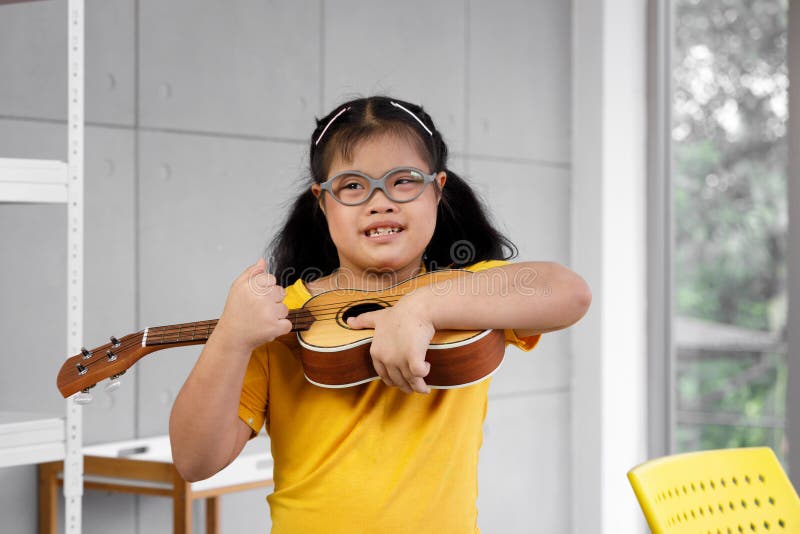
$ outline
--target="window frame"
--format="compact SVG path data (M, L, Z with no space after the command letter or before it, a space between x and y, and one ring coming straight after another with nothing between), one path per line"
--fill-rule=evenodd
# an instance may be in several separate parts
M800 405L800 203L796 200L800 198L800 152L789 149L787 174L788 212L789 217L787 243L788 247L787 268L788 315L787 320L787 400L785 436L795 447L789 447L787 458L790 477L796 487L800 487L800 411L788 408ZM787 68L789 77L787 142L789 147L796 146L800 139L800 5L796 2L790 1L788 19Z
M648 226L647 231L647 302L660 304L648 305L647 322L648 368L647 372L648 392L648 455L652 458L671 454L674 450L674 370L675 354L672 321L674 316L673 275L674 224L673 220L671 119L672 111L672 49L673 19L672 0L648 0L648 41L647 45L648 67L647 79L648 91L647 111L648 131L647 164L648 168L647 197Z

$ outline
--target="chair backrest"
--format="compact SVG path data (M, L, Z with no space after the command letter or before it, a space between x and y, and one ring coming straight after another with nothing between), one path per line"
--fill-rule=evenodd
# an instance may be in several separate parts
M646 462L630 470L628 477L653 534L705 534L800 533L800 499L771 449L762 447L707 451L675 455Z

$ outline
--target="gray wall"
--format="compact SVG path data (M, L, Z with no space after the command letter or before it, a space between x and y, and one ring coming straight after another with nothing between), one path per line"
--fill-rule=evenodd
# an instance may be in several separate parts
M314 118L350 96L386 93L423 104L437 121L455 155L451 164L483 194L498 222L520 247L520 259L569 262L570 118L570 7L563 0L517 1L342 1L282 2L258 0L219 1L93 0L87 1L87 80L85 344L89 347L148 326L218 317L231 280L256 259L281 219L301 173ZM479 523L485 532L569 532L569 365L566 331L547 334L530 355L511 349L493 382L480 467ZM0 204L0 336L5 340L0 378L0 409L60 412L64 407L53 383L65 346L65 268L64 207ZM66 158L66 0L0 6L0 157ZM95 402L84 410L87 444L166 433L170 405L200 349L186 348L154 354L131 371L113 397L99 390ZM172 510L164 499L86 492L83 531L130 533L169 532ZM0 515L8 534L34 532L36 522L34 468L0 469ZM222 501L222 532L264 532L269 524L263 490L225 496Z

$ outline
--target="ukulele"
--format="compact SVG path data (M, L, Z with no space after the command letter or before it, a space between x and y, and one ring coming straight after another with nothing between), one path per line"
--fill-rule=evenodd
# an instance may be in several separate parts
M316 385L329 388L339 388L359 385L379 378L373 367L369 349L374 329L351 329L346 322L349 317L390 307L404 295L418 287L432 284L436 291L449 292L457 286L463 289L470 281L466 270L447 269L421 274L383 290L335 289L312 296L301 308L289 310L287 317L292 324L291 332L274 339L287 345L299 355L306 379ZM57 387L65 398L81 391L85 394L101 380L111 378L113 387L118 385L118 378L144 356L161 349L206 343L219 320L203 321L148 328L121 338L111 337L110 342L91 350L82 348L81 353L66 359L57 376ZM441 330L434 333L425 357L431 366L425 381L431 388L444 389L468 386L487 378L499 367L505 353L505 340L503 330Z

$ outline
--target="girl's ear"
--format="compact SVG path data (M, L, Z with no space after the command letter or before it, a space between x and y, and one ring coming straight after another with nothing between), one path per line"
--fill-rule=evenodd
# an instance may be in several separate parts
M441 201L442 195L442 190L446 182L447 176L445 171L440 171L434 179L437 185L438 198L437 203Z
M315 183L310 188L312 193L316 198L322 212L325 217L326 215L325 208L323 200L321 196L322 190L319 184Z

